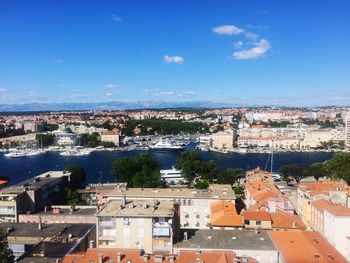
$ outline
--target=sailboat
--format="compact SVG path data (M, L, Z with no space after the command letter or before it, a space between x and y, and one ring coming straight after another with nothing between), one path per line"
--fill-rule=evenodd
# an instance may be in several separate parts
M281 180L281 176L278 173L274 172L273 171L274 152L274 141L272 141L271 151L268 157L265 167L265 171L267 170L269 162L270 160L270 171L271 175L274 180L275 181L279 181Z

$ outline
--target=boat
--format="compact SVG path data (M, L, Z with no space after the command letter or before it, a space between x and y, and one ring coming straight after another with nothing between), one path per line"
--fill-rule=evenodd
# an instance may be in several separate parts
M172 169L168 169L160 170L161 177L167 184L172 185L181 184L185 184L189 181L182 177L181 171L176 169L173 166Z
M169 151L177 151L184 150L185 146L181 145L175 145L169 141L167 140L160 140L160 141L153 145L150 145L149 148L150 150Z
M35 156L40 154L45 153L45 151L40 149L24 149L20 150L18 149L14 149L16 150L12 150L5 154L3 155L6 157L13 158L22 157Z
M74 149L67 150L65 151L60 153L61 156L82 156L90 154L93 150L94 149L82 149L72 148Z

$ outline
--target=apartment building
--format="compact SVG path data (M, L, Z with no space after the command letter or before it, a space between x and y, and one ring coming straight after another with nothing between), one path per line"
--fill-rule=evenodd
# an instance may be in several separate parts
M62 200L63 196L63 188L66 187L70 179L70 173L63 171L50 171L19 183L5 188L0 189L0 222L18 222L18 214L35 213L44 210L45 206L49 206L56 203L58 201Z
M109 248L138 249L144 250L147 253L172 253L173 239L177 239L177 229L179 228L178 207L173 201L166 200L160 201L129 200L123 199L122 201L112 200L107 203L97 214L97 248Z
M60 130L60 129L52 132L55 137L54 138L54 142L56 145L63 146L68 146L75 145L77 140L76 135L77 134L68 131L64 129L65 130Z
M348 239L350 235L350 208L338 205L335 205L329 201L325 200L318 200L312 202L311 207L311 227L315 230L319 231L345 258L350 258Z
M160 201L167 200L174 201L179 205L180 227L184 229L203 229L210 227L211 217L211 204L216 201L221 200L226 200L234 204L236 198L235 194L230 185L225 185L211 184L208 189L200 190L201 189L173 188L161 188L157 189L143 188L129 188L121 186L109 191L107 191L102 194L97 194L100 201L98 201L101 205L110 200L123 200L124 197L128 200L137 200L152 201L156 200Z
M346 117L345 118L345 123L346 127L345 130L345 134L346 140L345 138L346 145L349 149L350 145L350 112L348 112Z
M237 141L238 147L251 146L263 148L272 148L272 147L276 149L299 149L299 139L292 137L263 137L243 136L239 136Z
M327 181L325 182L316 182L302 183L298 185L297 192L297 210L303 221L307 227L311 227L311 205L312 201L319 200L321 199L330 201L335 204L339 205L346 206L347 202L347 187L344 183L335 181Z
M236 130L230 129L229 130L221 131L212 134L212 147L219 149L233 149L233 142L236 141L237 135L237 134Z
M120 132L118 131L112 130L114 131L106 131L101 134L101 141L104 142L111 142L115 144L117 146L119 146L119 140Z

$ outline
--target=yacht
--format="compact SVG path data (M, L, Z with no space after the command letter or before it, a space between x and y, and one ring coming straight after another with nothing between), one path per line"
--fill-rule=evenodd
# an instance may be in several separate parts
M175 145L169 141L167 140L160 140L160 141L153 145L150 145L149 148L151 150L155 150L172 151L177 151L182 150L186 147L182 145Z
M14 158L19 157L35 156L40 154L45 153L45 151L40 149L21 149L23 150L15 149L17 150L12 150L5 154L3 155L6 157Z

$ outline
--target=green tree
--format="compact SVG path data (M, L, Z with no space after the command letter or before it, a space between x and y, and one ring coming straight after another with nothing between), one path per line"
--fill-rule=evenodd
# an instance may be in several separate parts
M14 262L14 258L13 253L11 249L9 249L7 239L7 235L3 233L0 233L0 263L10 263Z
M99 146L100 142L98 139L98 135L97 133L94 133L90 134L87 138L88 141L87 146L91 148L93 148Z
M86 173L83 167L79 166L80 165L73 164L73 165L66 166L64 170L70 172L71 174L70 187L71 189L75 189L81 186L85 183L86 177Z
M115 147L115 144L112 142L101 142L101 146L104 146L106 148L111 148Z
M144 166L142 170L143 171L138 172L132 177L132 181L133 187L152 188L156 188L163 187L165 186L164 182L161 178L159 170L151 170L149 166Z
M116 177L116 181L119 182L126 182L130 185L132 185L132 179L135 174L145 169L145 167L149 168L152 171L159 171L159 166L156 160L153 158L148 154L141 154L141 155L133 157L127 157L121 158L113 162L112 166L112 170L111 173Z
M298 183L299 183L301 179L305 178L307 176L306 169L307 169L305 166L293 164L289 164L291 165L282 165L279 170L279 173L283 176L284 180L288 181L288 178L292 178Z
M54 144L54 135L50 134L37 134L36 137L36 141L38 146L41 147L41 146L46 147L50 146Z
M206 180L198 180L195 185L196 188L199 189L207 189L209 186L209 182Z
M82 199L80 197L76 190L71 189L67 188L63 191L65 191L65 194L66 204L73 206L79 205L83 205L84 203Z
M228 184L233 185L237 183L239 186L240 179L245 177L245 172L243 169L239 168L229 168L219 173L218 177L217 182L221 184Z
M341 152L343 153L338 153L334 155L332 159L327 161L325 165L326 170L329 177L333 179L339 180L342 179L347 182L348 185L350 185L350 153L349 153Z
M315 163L311 165L306 169L306 175L312 177L313 177L318 181L319 179L327 176L327 172L324 164L320 163Z

